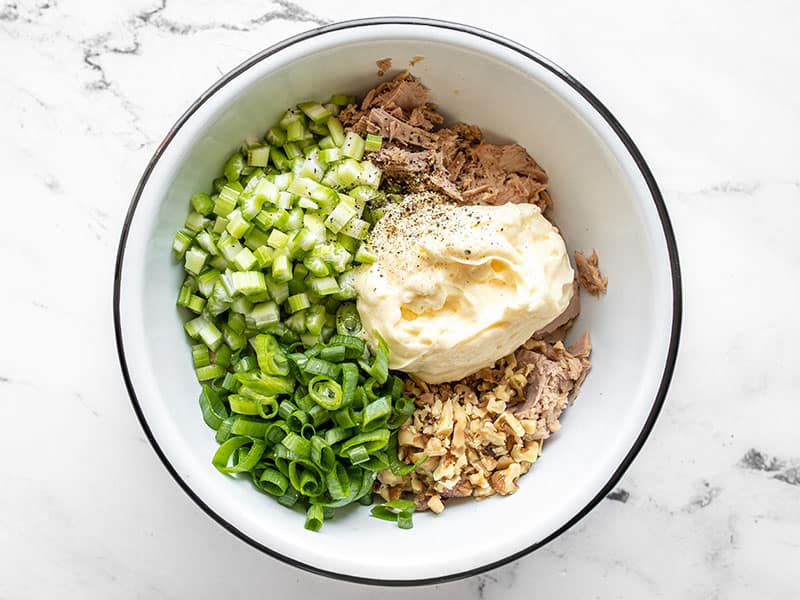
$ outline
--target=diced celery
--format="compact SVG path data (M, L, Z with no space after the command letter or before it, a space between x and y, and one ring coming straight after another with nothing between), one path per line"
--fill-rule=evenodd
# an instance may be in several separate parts
M273 229L268 238L267 243L271 248L279 249L285 247L288 241L288 235L282 231L278 229Z
M197 278L198 291L207 298L211 295L214 285L220 276L220 272L217 270L212 268L207 270L200 274Z
M278 282L286 282L292 279L292 264L286 254L281 253L274 256L271 271L273 279Z
M350 220L354 218L357 213L356 209L347 202L341 200L325 220L325 224L327 228L337 234Z
M304 177L299 177L294 179L287 189L287 191L300 196L306 197L321 203L330 204L336 201L337 197L336 191L312 179Z
M213 211L216 214L220 216L226 217L236 206L240 192L230 185L226 185L221 191L215 203Z
M338 279L339 291L333 296L337 299L342 300L350 300L356 298L355 277L355 270L349 270L339 275Z
M202 367L211 364L210 353L208 347L204 344L196 344L192 346L192 352L193 364L195 368Z
M299 172L299 176L311 178L316 181L320 181L324 174L325 168L321 160L312 156L307 156L303 162L302 167Z
M253 219L252 223L263 232L265 233L269 231L273 228L274 224L278 217L277 212L273 209L267 209L259 212Z
M293 161L293 160L302 156L302 151L298 144L294 142L288 142L283 145L283 149L288 159Z
M225 186L228 182L225 177L220 177L213 180L213 184L212 185L214 192L218 194ZM212 199L214 199L213 197L212 195Z
M335 147L333 148L324 149L319 152L319 160L324 163L331 163L340 160L343 156L340 148Z
M270 148L269 146L256 146L248 150L248 166L265 167L268 165Z
M286 224L286 228L288 231L299 230L303 225L303 216L304 214L302 209L298 207L293 209L289 211L289 215Z
M224 168L224 175L229 182L233 182L238 180L242 173L242 171L245 166L244 158L241 153L237 152L230 157Z
M192 294L192 289L188 286L184 285L180 288L178 298L176 304L180 306L187 307L191 298Z
M351 158L346 158L333 165L328 171L323 179L323 183L335 186L341 188L349 188L359 181L361 174L361 167L359 162Z
M258 263L259 267L263 269L271 266L273 261L274 255L274 250L266 245L262 245L255 250L254 255Z
M318 136L328 136L329 132L326 124L322 123L312 123L308 126L308 130L312 133Z
M244 348L247 342L247 338L236 332L233 328L228 325L222 325L221 327L224 343L234 351ZM231 316L241 316L234 313L231 313ZM242 326L244 326L244 321L242 321Z
M331 116L326 123L332 140L335 146L340 147L344 144L345 138L344 130L342 125L338 118Z
M281 191L276 205L279 208L286 210L290 209L292 207L294 196L290 192L286 191Z
M209 232L205 231L200 231L197 235L195 239L200 247L202 248L212 256L216 256L219 255L219 251L216 245L214 240Z
M375 263L376 257L368 248L366 244L362 242L358 249L353 258L354 262L365 264L370 264Z
M306 311L305 326L309 333L315 335L319 335L325 323L326 317L325 307L320 304L314 304Z
M290 123L287 128L287 141L291 142L294 141L300 141L304 139L306 131L305 126L301 121L297 120Z
M287 300L289 313L295 313L301 310L303 310L309 307L310 303L306 294L304 293L301 293L290 296Z
M288 109L281 118L279 122L279 126L283 129L287 129L290 124L296 122L300 122L304 124L305 118L301 111L296 109Z
M326 277L330 272L326 263L321 257L315 256L308 256L303 261L304 266L316 277Z
M339 291L337 280L333 277L328 276L320 278L312 277L307 280L310 289L321 296L333 295Z
M294 178L292 173L286 172L288 173L282 173L272 176L272 180L275 185L282 191L286 190Z
M247 271L253 268L256 264L256 259L251 250L245 247L240 251L237 254L231 262L234 267L240 271Z
M365 143L363 139L359 135L351 131L346 134L343 144L341 145L342 153L346 156L359 161L362 159L364 153Z
M217 350L222 343L222 334L216 326L204 316L199 316L185 324L185 328L188 334L194 339L200 339L213 351Z
M215 256L210 259L209 264L211 267L219 271L223 271L228 267L228 263L227 259L223 256Z
M254 251L258 248L266 244L268 237L266 233L257 227L253 227L245 236L244 241L245 246Z
M214 220L214 224L212 228L212 233L218 234L218 235L225 231L228 223L228 219L221 216L216 216L218 217Z
M243 247L238 240L238 239L232 236L227 231L222 235L221 235L217 245L220 251L227 261L233 261L236 255L240 252Z
M357 251L360 241L341 232L337 235L336 243L350 253L353 254Z
M276 303L281 304L289 297L289 291L288 282L278 282L271 278L267 278L266 283L270 295Z
M274 226L284 232L287 228L286 226L288 222L289 217L289 213L283 209L278 209L276 213L274 224Z
M235 272L231 275L234 288L237 293L250 296L267 291L264 275L259 271L242 271L240 272Z
M198 193L191 196L190 202L195 211L205 216L206 216L212 212L214 204L207 193Z
M244 217L239 209L236 209L228 214L229 222L226 229L233 237L240 238L244 236L249 229L251 225Z
M377 188L380 184L382 172L379 168L369 161L363 161L360 166L361 166L360 172L358 178L359 181L365 185Z
M340 106L346 106L350 104L354 104L356 101L356 97L349 95L336 94L331 96L330 103Z
M342 233L352 238L359 240L364 240L368 235L370 227L369 223L356 217L348 221L344 227L339 231Z
M265 137L268 143L273 146L282 146L286 141L286 135L284 130L279 127L274 127L269 129Z
M192 243L192 237L187 231L179 230L176 234L172 246L177 258L182 258L191 245Z
M242 215L247 221L251 221L262 209L265 199L263 196L258 196L254 194L250 194L241 201L241 208L240 210Z
M298 206L303 209L310 210L316 210L320 207L312 200L308 198L302 197L298 201Z
M291 330L299 334L304 332L306 328L305 323L305 311L300 311L293 314L285 320L285 325Z
M365 151L376 151L380 150L382 143L382 136L378 135L371 134L367 134L365 141Z
M275 204L278 199L280 190L278 186L274 183L265 178L258 182L253 191L253 195L256 197L261 198L265 201Z
M270 158L273 163L277 169L281 171L285 171L289 169L291 165L289 160L286 156L282 149L274 146L270 150Z
M278 306L275 302L270 301L254 305L250 311L248 316L253 322L256 328L261 328L279 321L280 317Z
M206 304L206 310L211 314L215 316L225 312L231 306L231 295L222 283L222 278L220 277L214 284L214 288L211 293Z
M193 211L188 215L186 219L185 224L186 229L194 233L196 233L204 229L208 221L202 214Z
M205 265L208 258L208 253L201 249L193 246L185 252L185 270L197 276L200 273Z
M304 112L314 123L324 123L331 116L330 112L319 103L317 102L309 101L298 104L298 108Z
M192 295L189 300L189 301L185 307L196 314L200 314L204 308L206 304L206 299L201 297L197 295Z
M230 307L231 311L245 316L246 319L253 309L253 305L251 301L245 297L239 296L232 301Z

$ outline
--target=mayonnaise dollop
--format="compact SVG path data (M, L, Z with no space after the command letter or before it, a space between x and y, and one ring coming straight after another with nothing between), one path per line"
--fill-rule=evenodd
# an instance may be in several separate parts
M452 382L482 369L515 350L535 332L564 312L573 292L573 273L563 238L535 205L510 203L498 206L459 206L431 194L414 194L389 209L376 225L367 244L376 255L375 263L360 267L356 273L357 306L368 340L374 345L378 334L385 340L390 353L390 368L410 373L429 383Z

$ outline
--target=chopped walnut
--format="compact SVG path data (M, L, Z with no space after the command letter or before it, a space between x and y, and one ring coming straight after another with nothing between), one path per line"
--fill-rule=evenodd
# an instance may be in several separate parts
M444 509L444 504L442 503L441 496L437 494L435 494L428 499L427 504L431 511L437 514L441 513Z
M568 351L560 341L553 344L531 339L515 353L499 361L493 366L455 383L427 384L412 377L405 379L404 392L415 400L416 409L412 417L400 429L398 435L399 457L410 464L427 455L428 459L406 478L398 478L385 471L379 475L376 491L384 497L393 497L401 490L414 495L418 510L441 511L447 498L471 496L479 500L495 494L508 495L518 490L518 477L528 472L541 454L542 442L560 427L558 418L569 403L568 394L579 386L589 366L588 358L591 347L586 337Z

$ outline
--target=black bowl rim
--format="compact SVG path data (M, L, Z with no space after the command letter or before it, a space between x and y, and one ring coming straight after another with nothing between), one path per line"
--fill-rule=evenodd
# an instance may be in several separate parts
M651 170L635 144L616 118L582 83L556 64L528 48L501 36L469 25L447 21L415 17L381 17L344 21L306 31L282 41L254 55L224 75L198 98L176 122L156 149L137 185L124 221L117 253L114 280L113 311L117 351L125 384L137 417L152 447L168 471L188 496L213 519L230 532L255 548L288 564L316 574L350 582L386 586L414 586L439 584L481 574L521 558L558 537L582 519L610 492L637 456L653 428L665 400L676 362L682 321L682 284L677 246L671 222L662 196ZM125 356L120 317L120 292L123 260L131 222L143 190L153 169L172 139L193 113L211 96L230 81L262 60L294 44L329 32L376 25L409 25L434 27L470 34L506 47L537 63L569 85L593 107L615 132L635 162L648 187L661 222L669 256L673 291L673 317L667 358L653 406L633 446L598 494L569 520L546 538L510 555L472 569L423 579L386 579L362 577L325 570L284 555L256 541L211 509L179 475L159 446L145 419L131 380Z

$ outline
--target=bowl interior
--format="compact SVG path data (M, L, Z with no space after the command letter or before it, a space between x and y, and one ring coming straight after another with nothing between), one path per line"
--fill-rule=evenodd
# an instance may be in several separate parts
M129 377L143 417L167 461L196 496L220 518L258 544L311 567L346 576L388 580L430 579L480 568L539 543L567 523L601 491L634 446L653 407L667 359L673 312L669 257L662 226L643 177L611 127L584 98L547 68L514 50L477 35L425 25L387 24L336 29L292 44L241 69L198 105L169 140L145 181L129 227L121 273L119 323ZM223 477L209 462L216 447L212 431L203 424L196 398L199 392L175 299L183 271L171 256L171 239L185 219L190 194L208 189L227 156L248 136L262 135L288 106L309 98L325 99L334 92L362 94L377 82L375 59L392 56L396 72L417 55L425 57L411 71L420 76L449 120L479 124L491 140L520 142L550 174L556 220L571 249L597 250L610 281L608 295L598 301L584 294L583 310L572 336L588 328L594 341L593 367L576 403L563 414L562 429L544 444L544 453L513 496L454 504L441 515L418 514L411 532L369 517L363 507L343 512L316 534L303 530L303 513L289 511L256 490L249 481Z

